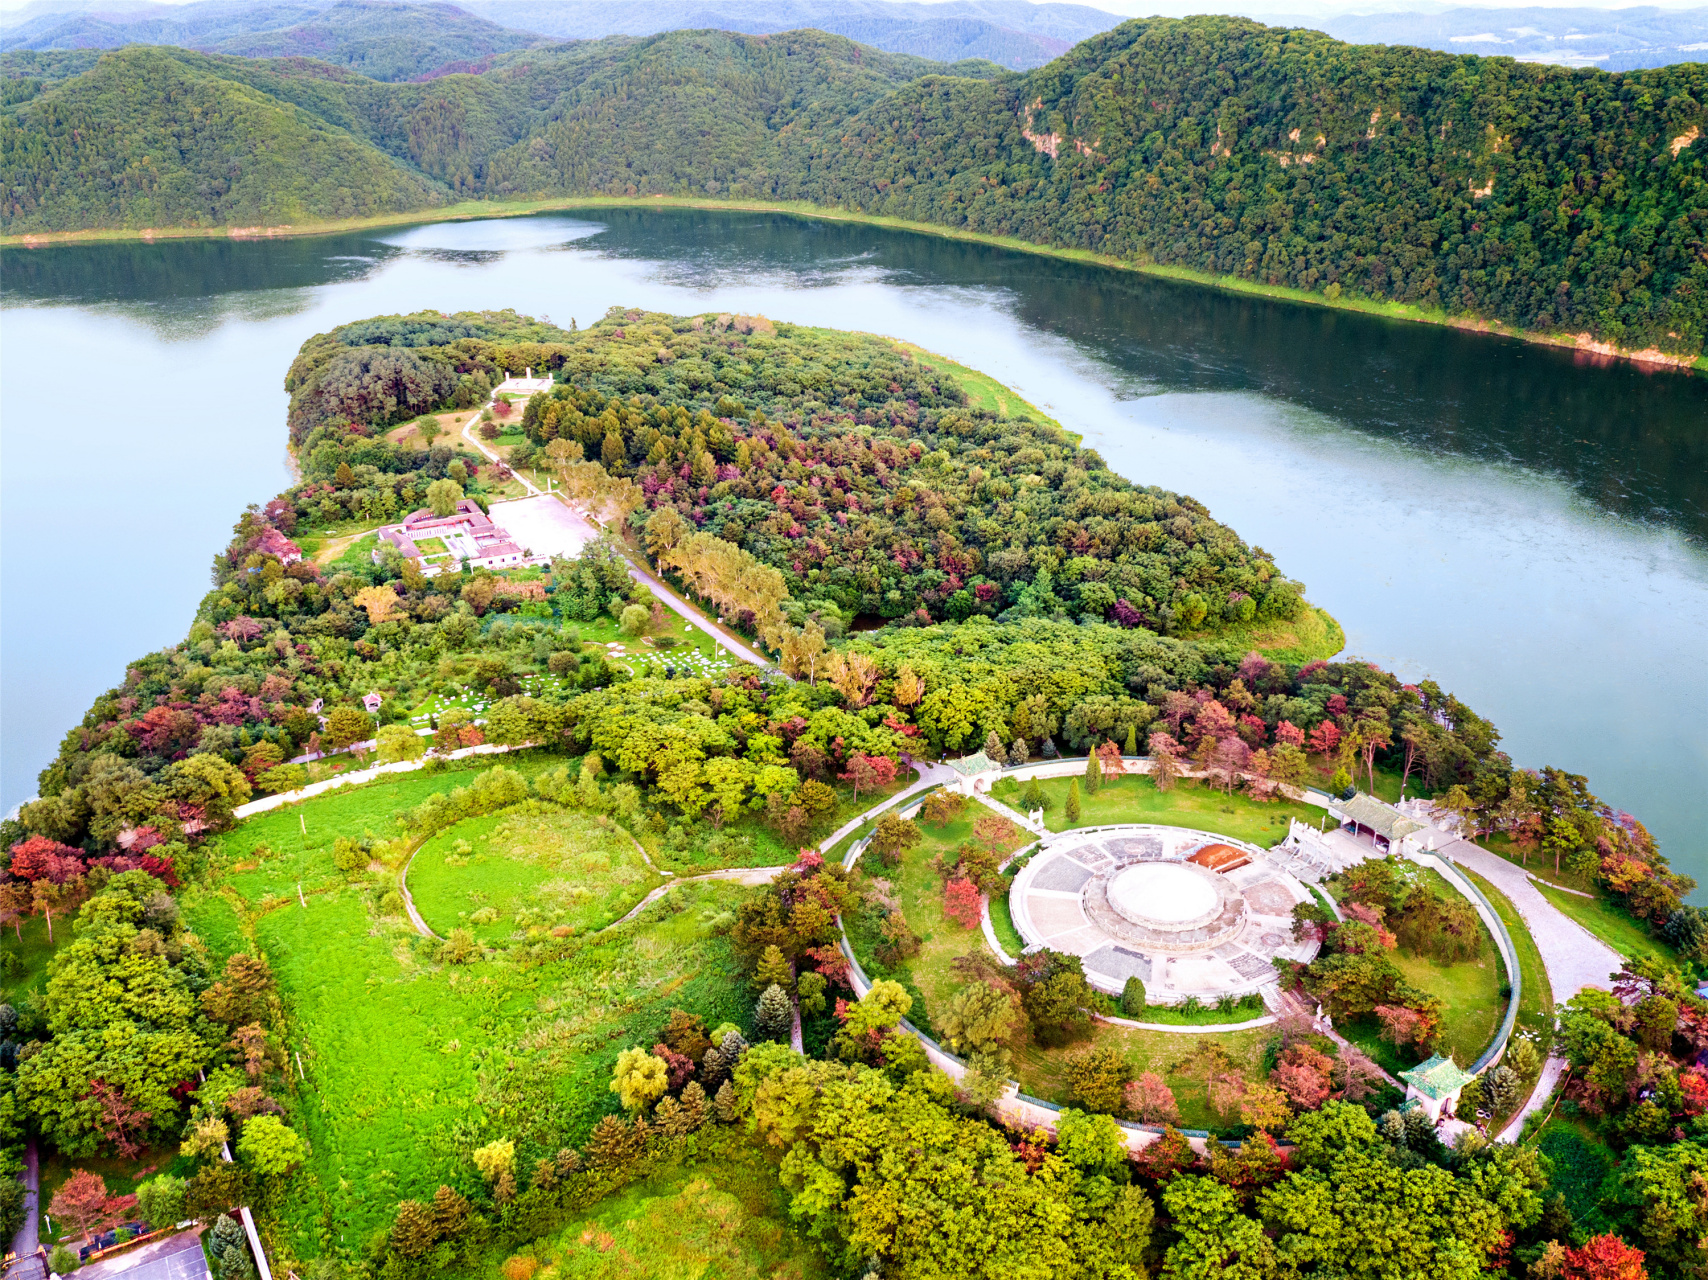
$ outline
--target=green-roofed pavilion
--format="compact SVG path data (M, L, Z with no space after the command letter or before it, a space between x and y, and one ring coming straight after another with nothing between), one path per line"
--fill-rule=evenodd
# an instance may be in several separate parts
M1410 1069L1398 1073L1400 1079L1407 1084L1407 1098L1415 1098L1434 1121L1439 1121L1443 1110L1455 1104L1463 1087L1476 1078L1458 1066L1451 1055L1436 1055Z

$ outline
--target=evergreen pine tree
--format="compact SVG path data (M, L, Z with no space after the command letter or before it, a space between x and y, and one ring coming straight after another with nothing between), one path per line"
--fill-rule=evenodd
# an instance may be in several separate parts
M1033 777L1028 783L1022 797L1022 807L1029 812L1035 809L1041 809L1048 810L1050 802L1038 779Z
M766 946L761 956L752 980L754 986L762 990L774 985L782 987L786 992L792 989L794 979L791 966L776 944Z
M998 767L1007 764L1007 756L1000 738L996 731L993 729L988 732L983 744L983 751Z
M1124 749L1124 754L1129 757L1133 757L1138 754L1137 741L1137 729L1136 724L1129 724Z
M1023 737L1017 737L1009 747L1008 756L1009 765L1022 765L1028 762L1030 754L1028 745Z
M1102 785L1102 774L1101 761L1094 746L1088 756L1084 774L1085 784L1085 794L1094 796Z
M1071 780L1064 811L1067 822L1071 825L1079 823L1081 809L1078 779Z
M699 1081L690 1081L683 1089L680 1101L691 1132L698 1129L705 1123L709 1115L710 1103Z
M730 1082L726 1079L715 1096L714 1105L719 1122L726 1124L733 1123L736 1119L736 1095Z
M790 1036L793 1018L793 1008L789 997L780 985L773 983L763 993L756 1008L754 1022L755 1040L786 1041Z
M1121 997L1122 1012L1129 1017L1137 1017L1142 1014L1146 1007L1146 994L1143 982L1135 976L1127 979L1124 985Z

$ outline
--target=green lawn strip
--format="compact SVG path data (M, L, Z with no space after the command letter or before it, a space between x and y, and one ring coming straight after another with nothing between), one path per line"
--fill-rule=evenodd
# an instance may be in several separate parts
M1162 1076L1172 1090L1179 1108L1181 1128L1210 1128L1237 1122L1237 1116L1223 1117L1210 1110L1207 1075L1191 1066L1193 1056L1215 1044L1228 1053L1235 1068L1249 1079L1261 1079L1264 1049L1274 1032L1269 1028L1210 1034L1190 1034L1134 1029L1099 1023L1092 1037L1062 1048L1044 1049L1031 1045L1015 1055L1016 1074L1023 1092L1062 1104L1070 1101L1065 1071L1067 1057L1088 1047L1114 1047L1122 1053L1135 1073L1154 1072Z
M1006 894L998 894L990 898L989 907L993 934L1011 958L1018 958L1026 945L1013 922L1009 900Z
M399 1197L429 1198L439 1183L468 1184L467 1147L508 1136L531 1161L568 1139L579 1144L598 1117L617 1106L606 1085L617 1053L632 1044L652 1044L672 1006L700 1011L711 1022L746 1019L752 1001L724 938L711 932L708 918L732 909L750 889L714 883L683 886L631 926L557 948L558 959L489 959L462 967L439 964L432 943L417 937L401 918L375 918L370 895L353 887L266 912L254 919L255 937L278 977L290 1019L289 1048L303 1057L307 1073L294 1121L305 1126L312 1146L304 1192L280 1208L282 1238L296 1257L316 1256L323 1209L343 1243L356 1245L386 1220Z
M1466 1068L1476 1061L1490 1044L1505 1014L1504 969L1492 936L1479 919L1478 951L1472 959L1451 963L1400 949L1387 953L1411 985L1443 1000L1443 1015L1438 1048ZM1416 1054L1410 1049L1402 1051L1380 1037L1380 1025L1373 1016L1337 1022L1337 1030L1390 1073L1416 1065ZM1402 865L1414 882L1443 895L1457 893L1434 869L1408 863Z
M625 831L583 813L543 809L540 813L517 810L462 821L424 841L410 864L409 889L418 911L436 934L447 935L455 927L468 927L484 943L524 939L532 931L564 925L577 932L604 927L622 916L664 879L650 869ZM489 910L496 918L477 922L470 918Z
M1242 1023L1267 1016L1268 1010L1260 998L1254 996L1233 1003L1232 1007L1224 1009L1215 1004L1201 1005L1188 1012L1183 1006L1151 1005L1129 1018L1133 1021L1180 1026L1219 1026ZM1123 1018L1130 1015L1117 1014Z
M1508 898L1496 887L1476 873L1461 867L1461 871L1483 892L1506 927L1518 956L1522 988L1514 1034L1526 1034L1535 1040L1539 1051L1545 1056L1552 1042L1554 997L1539 950L1527 926Z
M799 1236L790 1225L787 1199L772 1168L749 1142L723 1141L714 1156L668 1170L609 1197L533 1247L533 1254L560 1280L680 1280L702 1277L730 1280L814 1280L832 1275L817 1246ZM499 1277L499 1259L472 1274L485 1278Z
M1180 782L1168 792L1161 792L1147 775L1132 774L1106 779L1096 795L1087 795L1081 777L1081 815L1078 823L1067 824L1064 811L1071 778L1040 779L1040 784L1049 801L1044 820L1051 831L1129 823L1155 823L1230 835L1267 849L1285 837L1289 816L1316 825L1320 810L1290 802L1258 803L1238 794L1226 795L1214 788L1194 782ZM1013 805L1028 784L1004 777L992 789L992 795Z
M1643 924L1602 898L1586 898L1533 881L1545 899L1623 956L1650 956L1675 966L1682 964L1682 959L1674 949L1662 940L1651 936Z
M378 545L378 537L374 534L366 534L355 541L335 558L327 567L332 573L343 572L358 572L371 568L373 563L372 556Z
M1203 638L1240 645L1247 649L1254 649L1275 660L1295 664L1331 659L1345 648L1345 629L1325 610L1309 604L1298 619L1236 624L1203 634Z
M18 926L0 929L0 957L5 963L0 970L0 1000L16 1007L22 1005L26 998L45 984L48 967L58 943L70 936L72 921L68 914L56 913L53 936L54 940L50 945L48 922L43 916L32 916L22 920Z

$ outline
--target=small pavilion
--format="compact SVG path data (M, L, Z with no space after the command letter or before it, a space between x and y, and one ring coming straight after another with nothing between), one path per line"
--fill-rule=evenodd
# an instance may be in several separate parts
M958 776L952 787L968 796L981 789L988 791L992 781L1001 775L1002 768L981 749L973 754L945 762Z
M1433 1123L1439 1123L1445 1113L1451 1115L1456 1109L1462 1088L1476 1078L1458 1066L1451 1056L1435 1055L1415 1067L1398 1073L1406 1085L1406 1098L1417 1102Z
M1377 849L1392 853L1399 853L1409 837L1426 829L1424 825L1404 815L1396 808L1366 793L1358 792L1349 800L1337 801L1329 806L1328 813L1344 826L1352 828L1355 835L1368 836Z

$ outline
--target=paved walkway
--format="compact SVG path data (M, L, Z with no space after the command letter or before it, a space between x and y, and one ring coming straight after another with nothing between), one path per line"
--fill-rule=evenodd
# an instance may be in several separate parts
M496 511L499 506L508 508L505 514L514 515L525 509L524 521L534 537L576 547L575 551L557 551L558 554L572 555L605 532L584 513L572 506L559 494L547 495L517 470L514 476L531 497L507 504L495 504L494 522L503 524ZM717 642L739 658L763 669L773 667L771 662L685 600L651 572L631 562L630 576L649 587L676 612L711 635ZM498 455L477 438L473 431L481 416L476 412L462 428L462 436L490 461L501 461ZM533 505L534 497L557 503L566 515L548 517ZM529 548L537 552L553 549L528 541Z
M1497 1141L1510 1143L1518 1141L1525 1121L1531 1114L1544 1110L1549 1106L1555 1089L1570 1066L1564 1058L1550 1056L1545 1062L1543 1068L1528 1100L1497 1137Z
M36 1140L32 1137L26 1141L22 1178L25 1188L23 1221L11 1244L11 1252L20 1259L36 1254L40 1246L39 1237L39 1153Z
M860 813L821 841L818 846L820 851L827 854L843 839L884 808L904 807L907 799L936 785L948 783L959 776L948 766L925 761L915 761L912 766L920 775L917 781L902 791Z
M1622 967L1623 957L1545 899L1523 869L1492 853L1461 839L1450 842L1436 852L1494 884L1510 899L1535 940L1548 976L1554 1001L1562 1004L1586 986L1606 990L1611 988L1610 976Z

